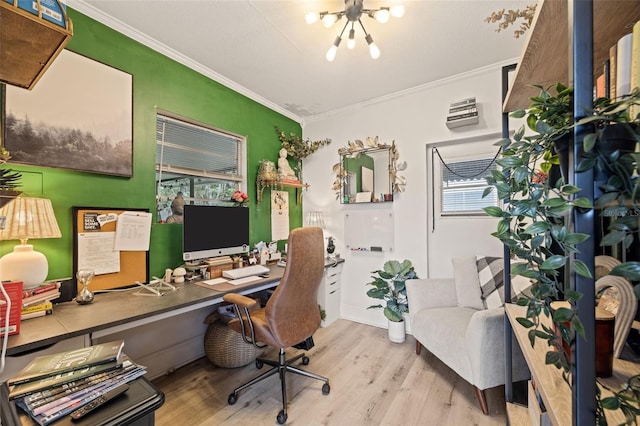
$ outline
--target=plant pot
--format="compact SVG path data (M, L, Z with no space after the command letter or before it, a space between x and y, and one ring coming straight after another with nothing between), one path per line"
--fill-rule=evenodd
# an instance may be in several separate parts
M396 322L394 321L388 320L388 336L390 341L396 343L403 343L405 340L405 322L403 321Z

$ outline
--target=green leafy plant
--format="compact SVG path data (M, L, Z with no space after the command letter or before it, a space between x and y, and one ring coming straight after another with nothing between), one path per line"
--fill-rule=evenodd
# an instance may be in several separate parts
M522 20L518 29L514 30L514 37L518 38L524 34L530 27L534 16L537 5L537 2L526 6L524 9L509 9L507 12L504 8L497 11L492 12L490 16L484 19L486 23L494 23L498 22L497 32L504 30L513 25L515 25L518 20Z
M322 147L331 143L331 139L327 138L319 140L313 141L309 139L304 139L292 132L288 134L277 127L276 128L276 132L281 143L282 148L286 149L288 157L293 158L296 162L294 169L298 175L298 178L302 181L301 173L302 171L302 160L315 152Z
M593 113L576 123L588 129L582 145L583 153L577 161L576 172L591 170L606 177L592 205L589 199L580 196L581 188L567 183L561 178L554 180L544 177L559 161L554 144L560 137L573 134L574 126L572 115L573 90L556 84L556 95L545 89L534 99L530 111L515 111L512 116L526 118L526 125L536 133L527 136L523 125L512 138L499 141L502 151L498 163L502 169L493 171L488 181L491 186L484 194L496 189L499 198L505 200L504 207L487 207L486 213L499 219L497 229L492 235L501 240L518 259L512 267L512 275L520 275L532 280L531 294L520 298L518 304L527 307L526 317L517 318L518 322L529 330L528 335L532 347L539 338L551 348L546 354L546 362L562 370L562 374L568 384L571 367L568 356L562 346L563 341L570 344L572 339L571 329L584 339L584 329L573 306L582 296L565 285L565 268L587 278L593 278L588 267L574 256L590 235L572 232L569 220L574 209L587 210L597 208L596 213L604 212L606 208L616 208L620 215L609 227L599 243L603 246L621 244L628 249L638 232L636 212L640 206L640 192L637 169L640 156L634 149L623 151L614 146L609 128L614 128L634 145L638 143L637 125L639 121L637 114L630 113L640 106L640 91L636 90L629 96L613 101L602 99L595 101ZM613 396L602 398L598 388L597 424L606 424L604 409L622 409L628 422L635 423L635 416L640 414L637 389L640 377L633 377L620 392L613 392ZM633 259L618 266L610 273L623 276L634 282L640 281L640 263ZM572 307L552 311L550 304L561 298L570 302ZM551 316L555 327L544 325L540 315Z
M384 263L383 270L377 270L372 272L373 281L366 284L374 287L367 291L367 296L386 301L385 305L380 304L369 306L368 309L380 308L384 309L384 314L390 321L399 322L403 320L402 314L408 312L408 306L405 282L408 279L417 279L418 277L410 260L401 261L391 260Z

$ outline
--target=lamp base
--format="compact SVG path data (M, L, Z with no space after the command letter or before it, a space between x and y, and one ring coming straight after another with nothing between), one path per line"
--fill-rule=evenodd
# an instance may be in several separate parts
M33 250L32 244L19 244L14 247L14 251L3 256L0 260L0 280L22 281L24 290L34 288L40 285L46 280L48 272L48 263L46 257L41 253Z

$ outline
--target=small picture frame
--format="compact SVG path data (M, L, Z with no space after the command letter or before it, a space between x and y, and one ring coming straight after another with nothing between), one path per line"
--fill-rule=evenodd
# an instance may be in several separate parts
M372 192L368 191L370 192L357 192L355 202L358 203L367 203L371 202Z

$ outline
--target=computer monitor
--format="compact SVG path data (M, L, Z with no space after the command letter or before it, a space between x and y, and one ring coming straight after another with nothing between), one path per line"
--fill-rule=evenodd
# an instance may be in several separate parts
M219 256L249 252L249 208L243 207L214 206L206 205L188 205L184 205L183 219L183 261L191 261Z

